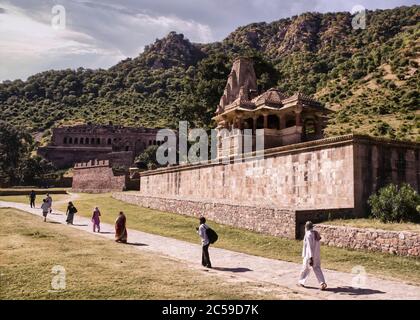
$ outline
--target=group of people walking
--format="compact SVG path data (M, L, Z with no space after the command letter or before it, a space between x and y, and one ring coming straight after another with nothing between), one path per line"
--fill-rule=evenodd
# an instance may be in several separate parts
M297 285L304 287L311 270L313 270L320 286L321 290L325 290L327 286L321 267L320 250L320 243L321 237L318 231L314 230L312 222L308 221L305 225L305 234L303 244L302 256L303 260L302 268ZM199 227L196 228L198 234L201 239L202 249L202 265L208 268L212 268L209 253L209 246L217 240L217 235L206 223L205 217L200 217L199 222ZM121 210L115 222L115 241L121 243L127 243L127 239L128 235L126 226L127 218ZM93 228L93 232L100 232L100 221L101 213L98 207L94 207L91 219ZM52 213L52 198L48 193L41 206L43 216L45 223L48 213ZM69 201L66 212L67 218L66 220L67 224L73 224L74 215L77 213L77 209L72 202ZM29 196L31 208L35 208L36 193L32 190Z
M127 237L128 235L126 225L126 216L121 210L115 222L115 241L122 243L127 243ZM43 200L41 207L43 219L46 223L47 215L52 212L52 206L53 200L50 194L48 192ZM101 213L98 207L94 207L91 218L93 230L93 232L97 232L100 233L100 221ZM74 217L78 211L72 202L68 202L66 213L66 223L69 225L73 225ZM31 208L35 208L36 193L33 189L29 194L30 206Z
M115 241L122 243L127 243L127 239L126 218L125 214L121 210L115 222ZM91 218L92 223L93 231L94 232L100 233L100 222L101 212L97 206L93 210ZM74 214L77 213L77 210L73 203L69 202L66 213L67 217L66 221L68 225L69 224L73 224Z

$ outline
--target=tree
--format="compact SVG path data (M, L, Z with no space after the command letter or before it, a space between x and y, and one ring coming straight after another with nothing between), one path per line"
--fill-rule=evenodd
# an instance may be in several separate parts
M156 152L159 146L153 145L145 149L144 152L139 155L135 160L135 164L136 164L138 168L143 169L151 169L151 168L159 166L159 165L156 159Z
M41 179L44 175L54 171L52 164L37 156L33 157L32 158L31 153L34 148L34 143L32 137L24 130L15 127L3 121L0 121L0 185L10 185L28 183L34 182L36 178Z
M5 122L0 120L0 176L5 180L1 183L6 185L12 183L12 184L18 182L19 178L19 168L22 162L23 162L27 159L31 149L32 139L30 135L24 131L17 128Z
M34 183L38 180L43 180L44 176L54 171L55 169L52 163L38 156L33 157L29 157L24 161L20 163L18 172L19 176L18 179L20 183L26 184L30 184Z

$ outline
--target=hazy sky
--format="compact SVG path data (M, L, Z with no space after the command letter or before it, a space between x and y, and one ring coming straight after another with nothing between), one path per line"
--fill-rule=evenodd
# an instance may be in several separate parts
M107 68L127 57L135 57L142 51L145 45L153 43L156 38L161 38L171 31L182 33L193 42L209 42L221 40L238 27L254 22L269 22L308 11L328 12L341 11L351 11L354 5L363 5L366 9L389 8L404 5L420 4L420 0L336 0L297 0L293 1L265 0L123 0L117 1L101 0L0 0L0 81L8 79L26 78L31 74L50 69L76 68L81 66L87 68ZM65 20L61 14L65 8Z

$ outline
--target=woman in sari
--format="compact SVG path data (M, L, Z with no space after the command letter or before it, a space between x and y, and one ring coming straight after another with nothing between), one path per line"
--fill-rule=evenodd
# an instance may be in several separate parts
M67 215L67 219L66 220L67 224L73 224L74 215L77 211L77 210L71 201L70 203L69 201L66 214Z
M115 241L118 242L127 243L127 236L126 221L126 217L122 211L119 214L118 218L116 219L115 226Z
M94 211L93 212L92 218L93 228L93 232L96 232L96 228L98 231L99 234L100 232L100 218L101 214L98 207L95 207Z

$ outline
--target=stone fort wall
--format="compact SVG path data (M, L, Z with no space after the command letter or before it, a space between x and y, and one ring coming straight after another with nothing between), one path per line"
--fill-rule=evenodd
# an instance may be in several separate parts
M112 195L115 199L148 208L196 217L204 214L209 220L219 223L262 233L292 239L302 239L304 234L304 224L308 219L321 221L327 217L328 213L320 211L296 211L289 209L280 209L276 208L247 206L236 204L217 202L211 202L173 198L151 197L133 193L117 192ZM322 237L321 242L326 245L338 247L395 254L403 256L420 257L420 233L379 230L367 228L358 228L347 226L338 226L321 223L316 225L315 229L320 232ZM344 210L330 211L334 216L352 213Z
M141 183L140 194L145 195L154 195L158 194L163 197L183 197L189 199L219 201L229 201L233 203L254 206L273 206L279 208L303 209L354 208L354 168L352 139L342 141L331 140L323 144L316 143L296 145L292 147L282 147L266 151L264 159L258 160L251 158L241 163L217 164L190 166L160 169L141 173Z
M264 158L258 160L249 156L241 163L190 165L171 167L144 172L140 174L140 193L129 201L139 205L161 210L192 215L205 215L218 222L269 234L297 238L302 236L302 226L306 220L318 222L334 216L364 216L367 212L367 199L371 193L390 182L398 183L407 182L418 190L420 183L419 143L400 142L363 136L347 135L266 150Z
M230 203L201 201L182 198L165 198L157 196L143 196L139 194L121 192L123 193L113 193L113 197L118 200L144 207L162 211L197 217L204 215L210 220L223 224L250 230L282 237L296 239L296 215L295 211L291 210L266 207L257 207Z
M104 192L121 191L125 190L128 178L127 174L124 172L120 173L113 170L108 160L100 160L96 161L90 161L86 163L77 163L74 168L73 175L72 191L77 192L99 193Z
M319 224L315 227L321 234L321 242L326 245L344 248L359 249L400 255L405 256L409 256L420 257L420 233L403 231L390 231L365 228L359 228L347 226L339 226L323 224Z

